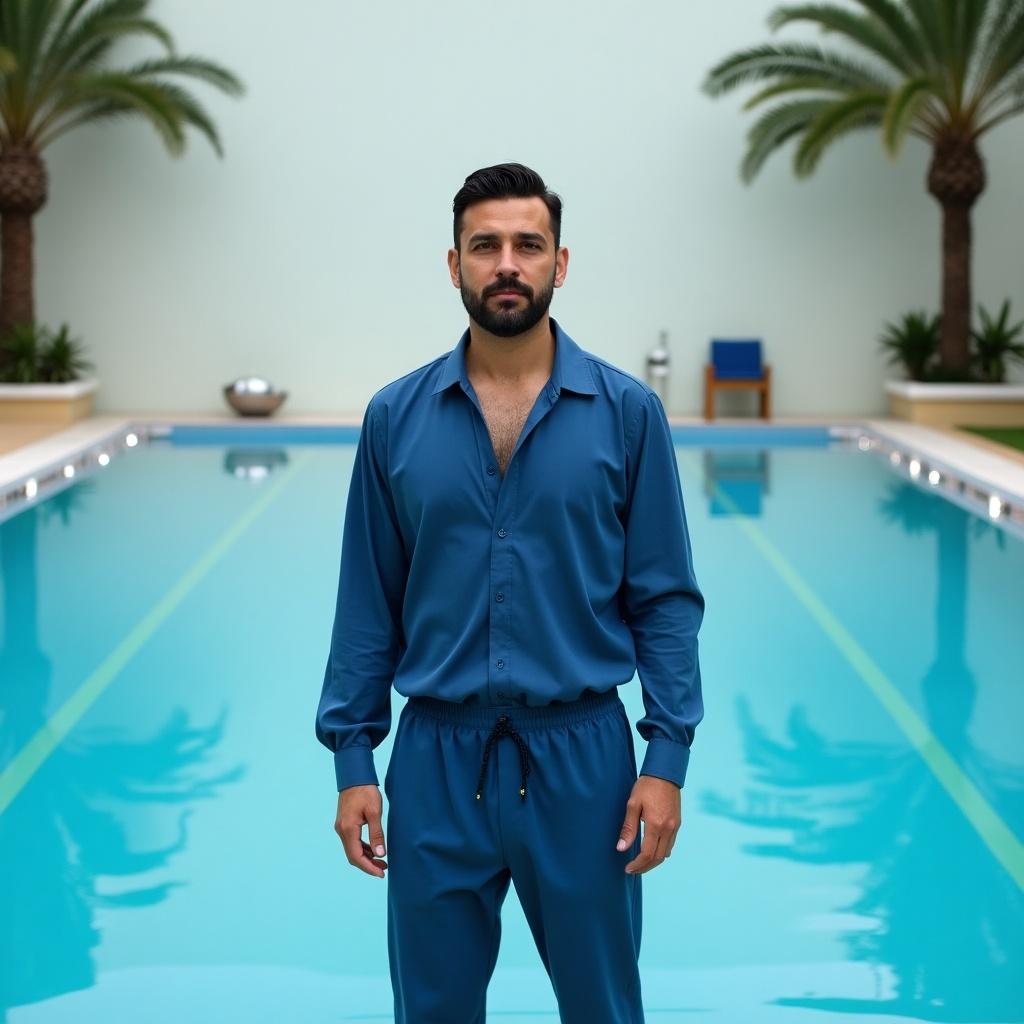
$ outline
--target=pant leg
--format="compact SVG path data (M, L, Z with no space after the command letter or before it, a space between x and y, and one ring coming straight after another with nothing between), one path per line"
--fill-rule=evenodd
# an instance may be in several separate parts
M519 759L513 743L499 743L500 801L505 852L514 884L557 999L562 1024L644 1024L638 963L642 921L642 876L626 874L623 867L639 853L640 835L625 852L615 850L637 769L629 717L620 701L595 719L523 732L529 746L531 768L526 801L518 799Z
M387 857L388 948L395 1009L395 1024L485 1024L487 987L497 959L501 933L500 910L512 880L497 839L496 803L481 805L474 797L480 761L480 734L417 715L406 704L398 723L384 786L389 805L386 826Z

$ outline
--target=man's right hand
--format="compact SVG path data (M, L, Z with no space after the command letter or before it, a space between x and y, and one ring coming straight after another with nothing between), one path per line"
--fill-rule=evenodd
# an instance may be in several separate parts
M339 792L335 830L341 839L349 862L368 874L383 878L387 863L379 857L385 855L385 838L382 826L382 798L377 785L358 785L345 788ZM362 840L363 824L369 825L369 843Z

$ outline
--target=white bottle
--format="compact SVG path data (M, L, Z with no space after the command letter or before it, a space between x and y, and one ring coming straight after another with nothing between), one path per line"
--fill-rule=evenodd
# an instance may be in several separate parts
M668 392L670 355L667 347L668 339L668 333L665 329L659 332L659 343L648 353L646 372L647 383L655 390L667 411L668 405Z

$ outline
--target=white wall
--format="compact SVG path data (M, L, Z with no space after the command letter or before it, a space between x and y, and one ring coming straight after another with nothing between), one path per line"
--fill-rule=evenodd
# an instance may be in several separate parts
M48 151L52 199L37 219L38 317L53 326L66 319L87 344L100 376L99 411L215 411L225 409L220 387L242 373L259 373L292 392L283 412L361 412L371 391L454 346L467 318L445 270L453 196L468 171L508 159L534 166L564 198L563 242L570 247L570 273L551 310L578 343L639 375L660 328L669 330L673 365L670 412L693 415L701 409L702 371L710 336L762 336L775 374L775 415L882 414L886 365L875 340L885 321L915 307L939 308L940 208L924 189L929 150L914 139L895 165L885 158L876 132L840 141L810 180L798 181L790 170L791 149L772 157L751 187L738 180L746 132L758 112L738 112L752 87L713 101L698 89L711 64L737 49L773 39L820 38L812 27L766 28L771 0L734 0L729 4L522 1L514 6L455 0L355 3L345 0L295 0L287 5L235 0L154 0L154 14L174 32L179 48L224 62L248 83L248 95L234 101L199 83L194 86L221 128L227 154L221 162L198 134L181 160L170 159L153 130L140 121L90 127L65 136ZM1024 166L1024 117L983 139L990 183L975 209L974 298L994 311L1008 295L1017 320L1024 316L1020 167ZM752 409L753 394L723 395L721 413Z

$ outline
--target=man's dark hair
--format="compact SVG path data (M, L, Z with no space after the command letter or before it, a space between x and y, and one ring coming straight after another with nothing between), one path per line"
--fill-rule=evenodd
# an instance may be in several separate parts
M453 203L454 219L454 248L459 251L464 209L474 203L491 199L540 197L548 208L556 249L560 244L560 232L562 208L561 198L547 188L538 173L519 163L504 163L476 170L467 177L464 184L455 195Z

